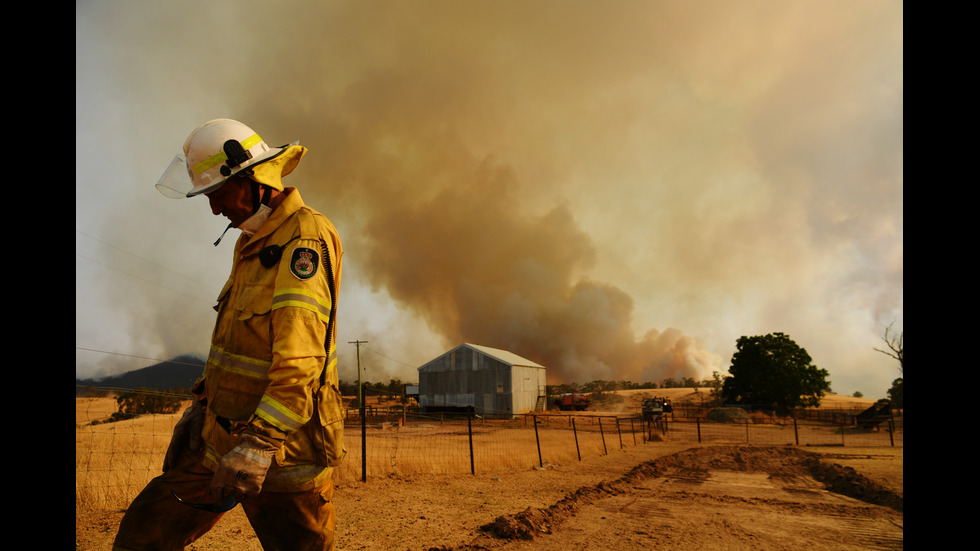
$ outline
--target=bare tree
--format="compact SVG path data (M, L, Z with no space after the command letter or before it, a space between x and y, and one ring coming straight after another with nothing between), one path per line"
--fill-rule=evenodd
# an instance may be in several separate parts
M904 330L897 333L892 333L894 321L886 328L883 340L887 344L888 351L875 348L874 350L881 352L899 361L900 365L900 373L904 376L903 349L903 342Z

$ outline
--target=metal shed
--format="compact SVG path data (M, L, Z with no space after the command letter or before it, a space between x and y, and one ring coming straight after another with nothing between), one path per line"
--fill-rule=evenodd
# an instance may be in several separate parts
M466 411L470 408L477 414L487 416L504 416L545 409L546 389L545 367L508 351L472 344L464 343L419 367L419 404L422 411Z

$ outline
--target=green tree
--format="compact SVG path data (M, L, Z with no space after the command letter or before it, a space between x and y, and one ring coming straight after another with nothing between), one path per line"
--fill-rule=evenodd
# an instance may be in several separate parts
M891 387L887 392L892 408L903 409L903 378L900 377L894 380Z
M577 383L571 382L573 383L563 383L555 385L548 385L548 390L549 394L554 395L560 395L566 393L580 392L580 388Z
M599 380L593 380L581 386L580 392L589 393L598 393L616 390L616 383L611 381Z
M726 402L780 408L818 406L820 399L830 388L827 371L816 367L808 353L787 335L778 332L763 336L739 337L729 372L731 376L725 379L722 390L722 395Z
M718 399L720 396L723 388L724 380L721 374L717 371L713 371L711 380L706 382L706 386L709 386L711 388L710 392L710 396L714 399Z

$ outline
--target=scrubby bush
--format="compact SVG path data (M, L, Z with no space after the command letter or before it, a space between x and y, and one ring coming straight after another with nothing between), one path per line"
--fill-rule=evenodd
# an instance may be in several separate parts
M148 414L169 414L177 412L181 405L181 397L173 394L166 394L146 389L136 389L120 395L116 398L119 410L110 417L110 421L118 421L133 418L139 415Z
M743 423L750 419L750 415L743 408L735 407L721 407L710 410L705 417L709 420L719 422L733 422Z

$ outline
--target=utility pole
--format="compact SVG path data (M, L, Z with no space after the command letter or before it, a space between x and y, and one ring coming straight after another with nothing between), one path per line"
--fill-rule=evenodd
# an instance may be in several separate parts
M361 369L359 352L360 344L365 344L369 341L349 341L349 344L355 344L357 349L358 390L359 408L359 412L361 420L362 464L362 482L366 482L366 428L365 405L362 390L361 373Z
M349 344L355 344L357 349L357 358L358 380L358 395L359 403L363 413L363 402L361 376L361 372L360 359L359 352L360 344L365 344L369 341L358 341L349 341Z

